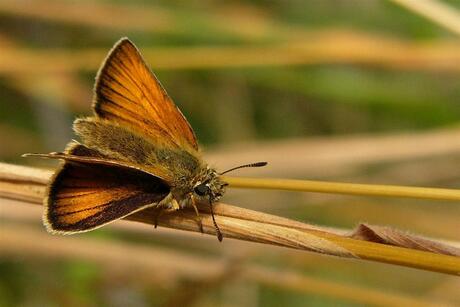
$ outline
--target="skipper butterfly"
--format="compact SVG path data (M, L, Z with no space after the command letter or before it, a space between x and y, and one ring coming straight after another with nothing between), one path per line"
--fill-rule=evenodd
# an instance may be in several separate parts
M44 224L51 233L69 234L89 231L149 207L155 207L169 211L190 207L194 207L202 231L197 203L204 202L209 203L217 236L220 242L223 237L214 218L213 203L219 200L225 192L226 183L220 178L220 174L202 159L196 137L192 128L145 63L138 50L130 40L125 38L117 42L108 55L97 74L93 104L94 116L75 120L73 129L82 142L72 141L64 152L45 154L28 154L24 156L35 156L64 160L63 164L55 173L49 185L45 202ZM266 162L258 162L237 167L226 172L243 167L264 166Z

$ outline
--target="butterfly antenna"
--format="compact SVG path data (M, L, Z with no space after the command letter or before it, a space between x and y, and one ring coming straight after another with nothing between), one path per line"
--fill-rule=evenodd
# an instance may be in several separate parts
M219 242L222 242L223 238L223 236L216 222L213 209L213 204L211 200L211 197L209 197L209 202L211 214L213 222Z
M267 165L269 163L265 162L254 162L256 163L252 163L239 166L232 168L221 173L218 175L222 175L224 174L235 170L238 169L252 167L262 167Z

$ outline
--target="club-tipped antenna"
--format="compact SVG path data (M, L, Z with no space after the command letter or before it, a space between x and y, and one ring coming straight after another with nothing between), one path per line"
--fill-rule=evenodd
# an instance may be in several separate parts
M211 200L211 196L210 195L209 200L210 210L213 222L219 242L222 242L223 238L223 236L216 222L213 209L213 204Z
M262 167L267 165L269 163L267 162L254 162L256 163L252 163L238 166L225 171L219 174L219 175L223 175L224 174L238 169L252 167Z

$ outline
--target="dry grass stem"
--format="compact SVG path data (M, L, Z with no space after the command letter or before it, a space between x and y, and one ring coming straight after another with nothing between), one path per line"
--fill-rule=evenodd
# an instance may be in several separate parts
M444 41L428 44L408 42L355 32L336 30L305 33L303 40L296 39L290 42L275 43L268 46L208 46L151 48L143 47L143 53L147 60L155 70L194 69L206 69L246 67L332 64L343 63L374 66L400 70L420 70L456 72L460 71L460 44L455 41ZM36 50L10 47L2 49L0 56L0 74L30 74L34 75L60 73L74 73L80 71L95 71L106 53L106 49L60 50ZM53 61L53 65L45 64Z
M7 220L16 223L41 223L40 219L42 215L42 209L38 206L30 207L30 203L9 199L2 199L2 210L0 210L0 219ZM105 228L124 233L131 233L137 235L152 235L152 231L150 224L138 223L133 223L127 220L123 220L107 225ZM319 230L331 232L340 235L349 236L358 239L360 239L358 234L363 227L370 228L380 236L379 229L397 232L401 232L393 228L364 224L360 224L351 232L347 229L328 227L318 227ZM161 227L155 230L155 236L160 236L168 239L166 240L182 240L185 238L196 238L196 234L192 232L178 232L174 229ZM263 253L265 250L263 245L249 246L242 241L233 240L230 244L232 244L231 249L240 250L249 248ZM430 242L437 242L444 243L445 250L437 252L449 254L449 247L454 247L460 249L460 241L442 240L435 238L426 238ZM206 250L214 248L209 244L215 242L215 238L211 236L200 236L200 248ZM293 249L284 251L290 256L299 255ZM378 238L368 235L365 240L378 242ZM451 235L455 233L458 228L450 228L451 233L446 232L446 235ZM384 239L386 244L392 244L391 241L396 239ZM418 244L416 248L423 250L423 244ZM430 252L430 247L428 244L425 249ZM421 236L416 236L417 239L425 240ZM389 237L382 232L381 237ZM197 246L198 242L197 240L192 245ZM450 253L455 256L455 249ZM404 235L410 237L410 234L406 232ZM397 243L392 245L403 246ZM343 216L343 213L338 214Z
M331 182L319 181L297 180L283 179L261 178L224 177L224 181L228 182L231 187L237 188L260 189L270 189L296 191L343 194L356 195L395 197L413 198L424 199L439 200L460 201L460 190L422 187L395 186L391 185L377 185Z
M206 155L206 160L216 165L223 165L229 168L245 161L269 161L269 166L264 168L246 169L243 174L270 177L290 175L291 176L300 176L307 173L313 176L340 177L346 175L351 171L364 165L382 163L392 163L407 160L414 160L460 154L460 129L456 128L410 133L401 133L362 135L358 136L313 137L306 139L295 139L279 141L261 142L253 144L243 144L232 146L227 146L216 149Z
M108 28L114 30L126 31L128 29L142 31L148 29L152 29L157 32L161 32L168 29L172 26L170 16L160 8L152 5L150 10L133 6L119 5L110 3L82 2L75 3L63 1L47 0L35 0L30 2L18 1L0 1L0 12L16 16L42 19L67 24L76 24L89 26L99 28Z
M438 302L424 300L400 294L384 292L367 288L304 276L295 272L286 270L273 270L260 265L248 264L238 259L219 260L209 257L196 256L166 249L140 246L135 244L103 241L86 237L54 237L33 229L15 226L15 228L3 227L3 234L0 238L0 255L20 255L24 257L32 256L34 260L38 255L47 259L75 259L92 261L107 269L114 268L127 274L136 274L136 278L159 279L176 279L185 278L193 280L197 283L201 281L206 282L211 280L235 278L239 277L265 285L301 293L309 293L331 297L366 305L379 306L437 306Z
M259 212L219 203L215 207L216 218L224 237L269 244L349 258L364 259L395 264L439 272L460 275L460 258L451 254L460 255L460 251L452 247L438 249L434 253L432 247L421 244L399 247L392 244L405 242L400 239L391 241L390 244L382 244L389 242L379 241L358 239L315 226ZM45 185L51 173L30 168L4 164L0 164L0 197L18 199L32 203L41 204L45 191ZM158 222L160 226L196 232L200 231L193 210L182 210L171 214L163 214ZM131 215L128 219L150 224L155 224L156 210L151 208ZM204 233L215 235L211 217L207 208L200 208ZM436 247L443 246L440 242ZM400 231L399 236L404 235Z

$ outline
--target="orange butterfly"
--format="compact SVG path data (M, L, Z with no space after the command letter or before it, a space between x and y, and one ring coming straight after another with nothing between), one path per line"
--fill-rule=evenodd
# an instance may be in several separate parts
M99 71L96 80L93 106L94 116L75 120L73 128L83 143L72 141L63 153L37 154L26 154L25 156L37 156L65 160L64 164L56 172L50 183L45 201L44 224L49 232L67 234L89 231L148 207L156 207L168 210L176 210L187 207L193 207L198 217L197 202L209 202L219 242L223 239L214 217L212 204L220 199L225 190L226 183L221 180L216 170L208 166L201 158L197 141L192 128L145 63L137 48L125 37L117 43L110 52ZM244 167L263 166L265 161L236 167L225 172Z

